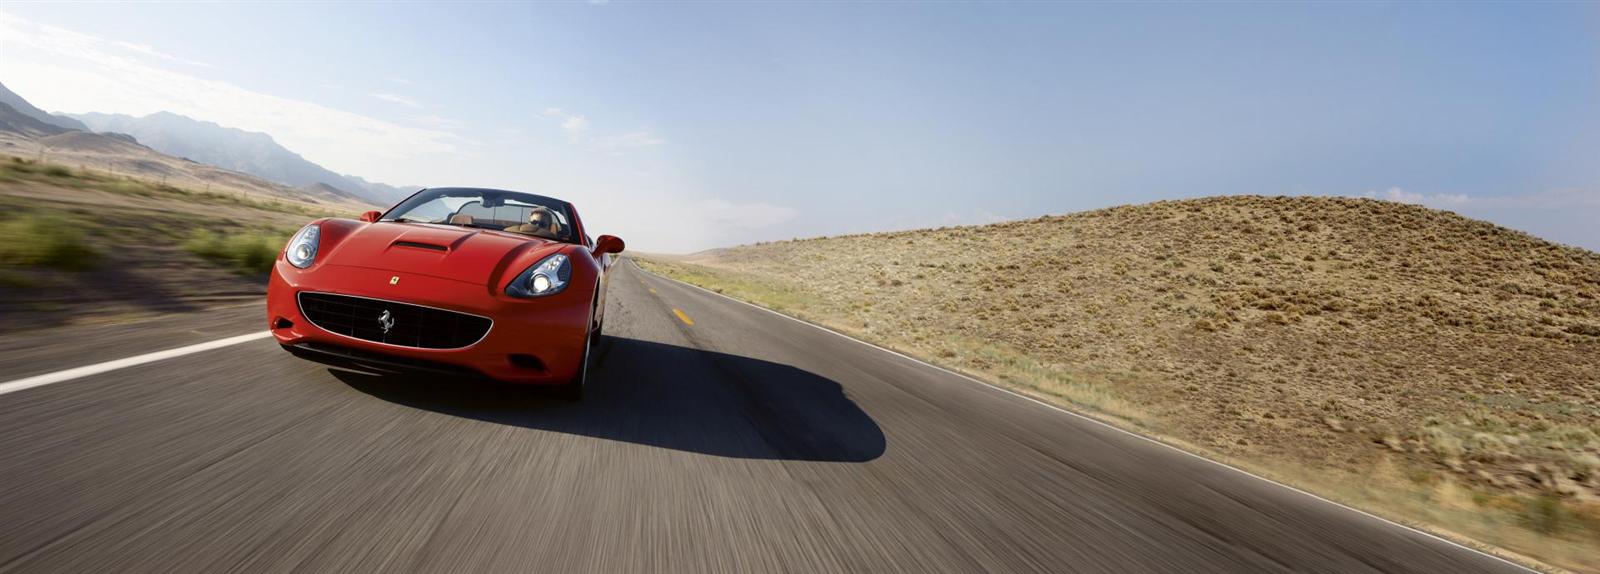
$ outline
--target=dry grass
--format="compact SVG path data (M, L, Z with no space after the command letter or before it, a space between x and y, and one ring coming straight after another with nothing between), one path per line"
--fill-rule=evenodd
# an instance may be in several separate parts
M654 270L782 310L1000 383L1012 385L1399 518L1437 526L1575 570L1595 571L1600 562L1600 256L1457 215L1408 205L1362 199L1229 197L1146 204L992 225L777 242L647 262Z

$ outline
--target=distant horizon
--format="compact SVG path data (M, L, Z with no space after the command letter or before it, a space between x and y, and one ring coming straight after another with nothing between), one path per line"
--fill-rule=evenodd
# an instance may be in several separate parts
M768 239L723 245L717 245L689 251L672 252L654 251L645 253L683 256L736 247L766 243L818 239L830 237L941 229L953 227L972 227L1031 220L1050 217L1061 217L1113 208L1145 205L1167 201L1182 201L1234 197L1334 197L1383 201L1423 206L1480 221L1485 221L1560 245L1600 253L1600 247L1566 243L1542 237L1533 233L1462 213L1446 207L1427 205L1423 198L1413 197L1396 188L1380 193L1372 191L1359 195L1282 194L1275 195L1253 194L1225 194L1206 196L1150 200L1145 202L1120 204L1058 213L1045 213L1026 217L995 219L987 221L893 229L869 230L856 232ZM100 112L64 113L46 109L45 111L81 120L89 116L119 116L139 119L162 114L174 116L188 120L217 126L222 129L235 130L271 138L271 134L234 128L205 120L167 111L158 111L140 116ZM326 182L316 182L322 185L328 185L347 192L352 190L343 189ZM354 174L340 174L349 177L361 178ZM419 192L424 186L395 186L400 187L417 187ZM394 185L390 182L376 182L387 185Z
M1592 5L643 5L299 6L219 5L57 5L9 3L0 7L0 80L36 106L56 113L169 114L266 135L289 150L333 172L396 186L478 185L534 191L573 200L597 230L622 236L639 248L675 254L773 240L1016 220L1161 200L1226 195L1307 195L1373 197L1439 208L1600 252L1600 108L1600 7ZM302 40L285 44L279 30L300 29Z
M897 229L869 230L858 232L770 239L723 245L718 245L690 251L676 252L645 252L658 254L683 256L736 247L766 243L818 239L830 237L942 229L954 227L972 227L1031 220L1050 217L1061 217L1113 208L1145 205L1167 201L1182 201L1234 197L1331 197L1385 201L1426 207L1481 221L1498 224L1489 220L1470 216L1448 208L1427 205L1419 198L1409 197L1396 188L1382 193L1370 192L1360 195L1281 194L1275 195L1251 194L1227 194L1169 199L1158 199L1137 203L1120 204L1058 213L1047 213L1016 218L997 219L989 221ZM65 113L46 109L45 111L81 120L85 117L96 115L142 118L162 114L170 115L189 120L214 125L224 129L236 130L271 138L271 134L238 129L205 120L167 111L159 111L139 116L99 112ZM1565 243L1541 237L1530 232L1503 225L1499 226L1525 233L1543 240L1569 247L1600 253L1596 247ZM361 177L354 174L340 174L349 177ZM401 187L419 187L418 191L425 188L421 186L396 186ZM317 184L333 186L328 181ZM392 186L392 182L376 182ZM0 86L5 83L0 78Z
M1157 199L1136 203L1121 204L1057 213L1046 213L1032 216L983 222L961 223L912 228L873 230L825 235L803 236L769 239L736 244L714 246L690 252L670 252L638 250L630 247L630 251L639 252L645 255L687 256L719 250L773 243L814 240L838 237L874 235L996 225L1070 216L1111 209L1146 206L1163 202L1180 202L1235 198L1318 198L1366 200L1415 206L1452 214L1467 219L1486 223L1562 247L1578 249L1600 255L1600 249L1552 240L1524 230L1469 215L1444 207L1439 207L1387 198L1379 194L1374 193L1361 195L1257 194L1226 194L1168 199Z

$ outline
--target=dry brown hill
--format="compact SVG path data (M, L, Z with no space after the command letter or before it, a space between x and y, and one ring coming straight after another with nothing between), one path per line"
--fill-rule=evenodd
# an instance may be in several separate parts
M1443 211L1366 199L1294 197L1227 197L1154 203L991 225L789 241L727 249L652 266L657 270L787 311L1006 384L1014 385L1371 507L1456 530L1565 564L1600 564L1600 303L1600 255Z
M346 191L326 183L317 183L298 187L297 189L308 196L326 201L339 202L359 202L365 201Z
M139 144L118 138L80 131L68 131L35 139L50 152L75 152L91 154L120 154L135 156L150 154L151 150Z

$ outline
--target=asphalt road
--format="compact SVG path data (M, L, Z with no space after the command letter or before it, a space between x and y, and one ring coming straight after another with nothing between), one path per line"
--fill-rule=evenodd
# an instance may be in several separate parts
M638 271L624 262L612 280L606 340L585 401L571 404L515 389L424 378L382 378L337 371L293 358L265 339L0 395L0 572L457 571L486 572L770 571L1327 572L1514 572L1509 563L1328 503L829 332ZM1 381L262 329L259 306L150 325L87 328L0 340Z

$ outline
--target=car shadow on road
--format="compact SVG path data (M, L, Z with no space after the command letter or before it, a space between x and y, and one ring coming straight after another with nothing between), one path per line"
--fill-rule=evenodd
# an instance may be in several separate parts
M601 342L582 402L564 402L534 388L425 375L379 376L334 369L330 372L350 387L383 400L420 409L489 422L735 458L845 462L866 462L880 457L886 449L886 440L879 426L847 396L837 382L791 366L751 358L629 338L607 337Z

